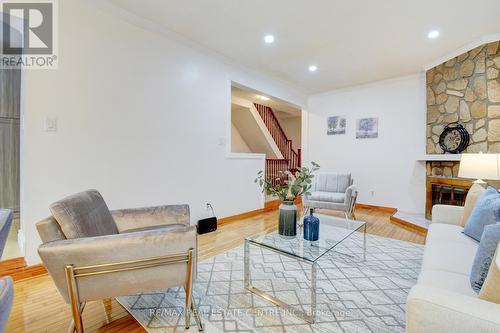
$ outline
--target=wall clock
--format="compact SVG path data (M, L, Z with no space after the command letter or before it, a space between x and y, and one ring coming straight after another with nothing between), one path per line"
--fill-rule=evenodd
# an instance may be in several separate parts
M465 128L459 123L451 123L446 125L444 129L439 138L439 144L443 151L449 153L454 154L458 154L465 150L468 147L470 138L469 134Z

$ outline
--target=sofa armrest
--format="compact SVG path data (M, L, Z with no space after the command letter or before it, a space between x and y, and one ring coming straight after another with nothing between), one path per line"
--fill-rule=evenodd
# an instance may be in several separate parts
M183 224L189 227L190 223L190 213L188 205L166 205L162 206L114 210L111 213L119 231L122 232L126 230L173 224Z
M432 223L450 224L455 225L460 225L464 210L464 207L460 206L446 205L434 205L432 208Z
M5 329L7 325L8 321L12 308L14 296L14 290L13 281L10 276L5 276L0 279L0 332L6 332Z
M500 304L490 302L477 298L460 294L442 289L425 286L417 285L410 290L406 305L407 333L452 332L500 332Z
M194 262L196 266L196 228L192 226L172 231L160 228L156 230L65 240L55 241L41 245L38 249L38 253L64 299L68 302L67 284L65 274L65 267L72 264L76 267L125 262L133 260L146 259L186 253L191 249L195 251ZM78 278L78 291L82 301L95 300L133 294L146 291L158 290L183 285L186 278L187 267L185 263L122 272Z

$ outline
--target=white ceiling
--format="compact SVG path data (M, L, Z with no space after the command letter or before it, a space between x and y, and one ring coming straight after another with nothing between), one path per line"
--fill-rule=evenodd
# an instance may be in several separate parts
M309 93L315 93L419 72L424 65L486 35L500 33L500 0L494 0L287 0L258 0L246 1L224 0L108 0L114 4L155 23L228 58L235 62L285 80ZM275 35L275 43L269 46L263 42L263 36L268 33ZM427 39L427 32L438 29L442 35L434 40ZM307 67L315 63L319 69L314 73L308 72Z
M257 103L272 108L275 114L279 118L284 118L301 117L301 109L294 105L287 102L271 96L267 94L253 90L252 89L240 86L231 86L231 92L232 96L233 96L245 99L253 103ZM258 98L258 96L264 96L270 98L269 100L265 101Z

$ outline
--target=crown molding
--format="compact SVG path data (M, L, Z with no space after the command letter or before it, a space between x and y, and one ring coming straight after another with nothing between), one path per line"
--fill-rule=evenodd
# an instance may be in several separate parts
M423 66L424 72L443 63L462 54L482 45L500 40L500 33L495 33L497 34L492 34L484 36L453 51L448 53L432 62L429 63Z
M365 89L401 82L418 79L422 80L426 77L424 72L416 73L397 77L368 82L356 85L349 86L309 95L309 98L314 98L318 97L334 95L353 91L361 89Z

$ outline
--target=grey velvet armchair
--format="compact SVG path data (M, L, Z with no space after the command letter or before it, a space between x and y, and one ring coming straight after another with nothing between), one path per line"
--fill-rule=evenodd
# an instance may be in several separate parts
M357 189L354 183L353 179L349 173L321 173L314 176L312 187L310 191L310 195L304 196L303 200L305 209L312 208L321 208L342 211L347 218L355 219L354 209L357 196Z
M38 223L37 228L43 243L38 249L39 255L65 301L70 304L73 318L70 329L79 333L83 332L82 314L85 302L180 286L184 286L186 292L185 311L185 326L189 329L191 313L194 315L199 331L203 329L192 295L192 287L196 272L196 255L197 247L195 227L189 225L189 207L185 205L177 205L109 211L101 195L94 189L70 196L55 203L50 206L52 216Z
M9 315L11 311L13 300L14 293L13 288L13 281L9 276L5 276L0 279L0 333L4 331L8 321ZM11 210L4 209L0 209L0 258L1 258L8 236L12 223L13 218L13 214Z

